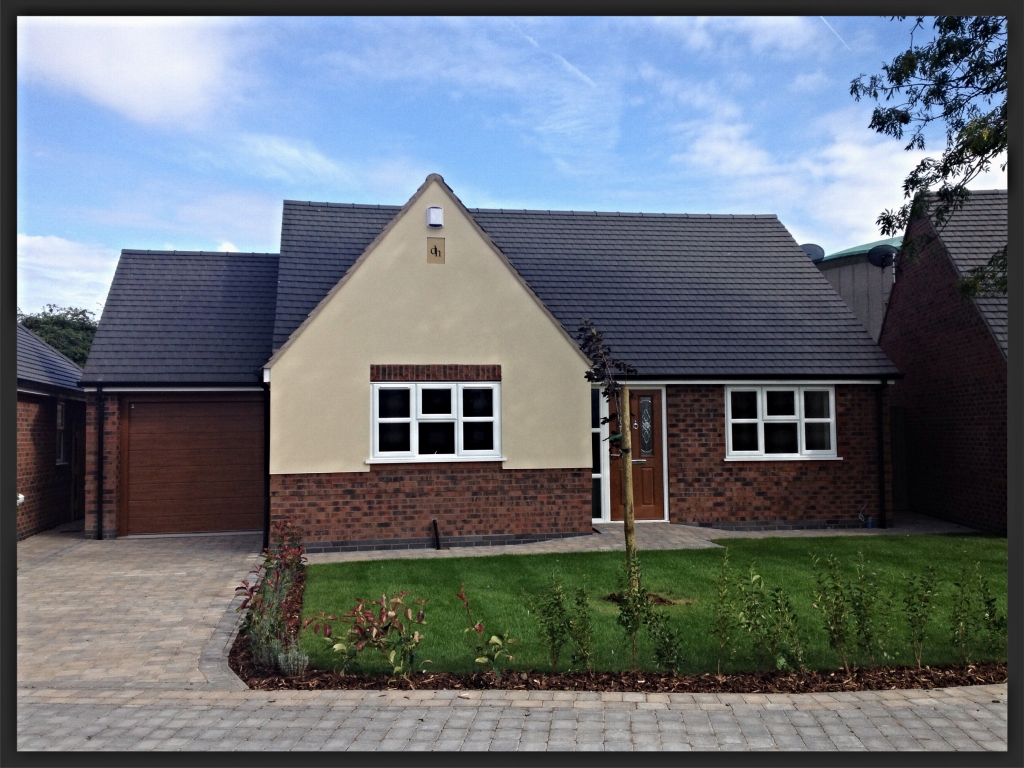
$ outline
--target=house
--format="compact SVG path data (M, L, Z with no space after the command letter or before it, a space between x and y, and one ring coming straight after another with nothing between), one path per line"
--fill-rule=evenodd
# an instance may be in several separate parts
M861 516L885 519L888 500L887 385L900 374L775 216L689 215L466 209L440 176L431 175L403 207L284 201L280 255L123 251L82 381L90 393L90 446L105 459L89 467L87 531L99 535L252 528L287 519L301 528L308 551L434 546L509 543L591 533L593 521L622 519L619 459L608 451L607 405L583 375L590 365L572 338L583 316L593 319L617 355L639 369L633 385L635 507L638 519L742 528L860 526Z
M914 260L900 259L879 343L906 377L892 388L894 423L901 424L903 449L898 451L906 478L906 493L909 509L985 530L1006 535L1007 503L1007 297L962 299L956 281L970 269L987 263L991 255L1007 244L1007 192L995 190L972 192L963 208L951 214L940 231L930 217L911 221L904 242L923 237L926 244Z
M825 256L817 265L819 269L868 330L874 340L878 340L886 307L893 284L894 273L892 265L877 266L869 261L868 252L878 246L891 246L898 249L902 241L902 236L879 240L845 249Z
M84 500L85 453L84 446L85 392L77 385L83 369L19 323L17 329L17 493L25 499L17 508L17 535L19 540L61 524L84 517Z

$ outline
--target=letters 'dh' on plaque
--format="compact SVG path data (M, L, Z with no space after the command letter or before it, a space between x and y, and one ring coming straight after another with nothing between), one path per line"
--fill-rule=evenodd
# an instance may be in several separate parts
M427 237L427 264L445 264L445 239L441 238Z

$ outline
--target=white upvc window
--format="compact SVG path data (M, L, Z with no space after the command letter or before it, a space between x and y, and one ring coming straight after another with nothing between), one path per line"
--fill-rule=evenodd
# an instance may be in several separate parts
M837 459L836 445L835 386L813 385L803 386L759 385L737 386L725 387L726 403L726 460L744 460Z
M500 400L500 382L381 383L372 384L372 459L403 461L443 461L501 459Z

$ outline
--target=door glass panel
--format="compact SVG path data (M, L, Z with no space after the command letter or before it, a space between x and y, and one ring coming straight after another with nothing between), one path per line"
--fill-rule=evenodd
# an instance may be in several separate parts
M455 422L448 422L434 423L427 422L418 424L419 446L420 455L455 454Z
M807 418L830 418L829 391L804 391L804 416Z
M602 517L601 500L601 479L593 479L592 484L592 518L598 519Z
M731 394L731 417L734 419L754 419L758 418L757 405L757 391L733 391Z
M601 445L601 441L600 434L596 432L592 432L592 472L598 475L601 471L600 453Z
M463 445L465 450L493 450L493 422L463 422Z
M410 414L410 389L388 389L380 388L378 392L378 414L380 418L408 418Z
M428 389L424 388L422 391L422 413L427 414L448 415L452 413L451 389Z
M379 451L384 452L400 451L405 452L410 451L410 423L384 423L379 425Z
M591 389L591 427L594 429L599 428L600 424L600 393L598 389Z
M493 390L490 388L463 388L463 415L467 417L488 417L493 416Z
M732 451L756 451L759 449L758 438L758 426L756 423L732 424Z
M765 454L794 454L798 452L798 432L796 423L764 423Z
M795 399L793 391L768 391L766 394L766 415L771 416L792 416L796 414L795 409Z
M640 397L640 430L641 456L649 456L653 455L653 420L652 397Z
M805 446L807 450L819 450L826 451L831 450L830 428L830 424L826 423L807 423L805 426Z

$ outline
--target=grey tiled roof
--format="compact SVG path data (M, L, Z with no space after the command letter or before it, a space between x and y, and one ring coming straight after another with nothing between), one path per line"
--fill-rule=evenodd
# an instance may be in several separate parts
M581 317L590 317L605 335L615 355L636 365L642 376L890 376L898 372L850 310L775 216L731 216L568 212L470 209L472 215L568 332L574 336ZM279 348L399 210L399 206L368 206L284 201L280 277L274 347Z
M270 356L276 294L278 258L277 254L123 250L82 378L84 385L145 383L218 384L247 384L261 382L261 367Z
M79 389L78 384L82 371L76 364L19 323L17 327L17 379L27 382L62 388Z
M1008 232L1007 190L972 191L963 207L949 216L939 235L960 275L965 275L970 269L987 264L992 255L1007 244ZM1007 355L1007 296L978 298L975 302L1003 352Z

